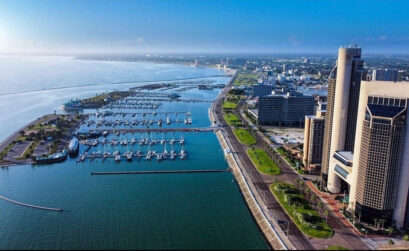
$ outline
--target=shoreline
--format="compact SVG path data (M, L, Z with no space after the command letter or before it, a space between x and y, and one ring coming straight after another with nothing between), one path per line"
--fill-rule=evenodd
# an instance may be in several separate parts
M119 85L136 84L140 84L147 83L145 84L160 83L160 82L167 83L165 82L184 81L211 78L227 77L231 76L226 74L227 75L218 75L206 76L196 77L184 78L168 80L153 80L129 82L128 81L112 83L96 84L92 84L73 86L65 86L52 88L48 88L32 90L17 92L4 93L0 93L0 97L4 96L33 93L37 92L48 91L59 90L70 89L79 88L92 87L110 85L116 86Z
M286 250L294 248L291 242L283 240L281 236L284 235L277 232L281 230L279 226L273 226L274 222L269 221L259 204L253 191L250 184L246 180L245 176L239 166L239 164L233 155L225 137L223 133L224 128L220 128L215 134L223 151L228 165L239 187L239 189L250 213L269 246L273 249L278 250L284 249ZM216 121L214 113L215 107L222 96L220 92L215 102L209 107L208 114L212 125L214 126ZM228 82L222 92L232 84L238 72L237 70Z
M7 157L8 153L12 151L15 146L20 144L29 143L24 149L21 153L19 157L14 156L12 159L0 159L0 168L6 168L12 166L26 165L30 164L31 165L37 163L32 158L36 155L30 155L29 157L23 158L23 155L29 147L33 142L35 146L32 152L39 147L41 141L46 141L37 139L37 140L32 139L30 140L26 139L22 142L18 143L18 138L22 136L21 133L22 132L30 131L30 127L33 127L39 123L47 123L53 120L67 117L72 120L74 116L80 116L76 122L70 127L66 129L62 135L53 139L52 142L57 142L56 152L62 151L69 142L69 137L76 128L78 128L80 122L84 120L87 115L60 114L45 114L29 122L9 135L9 136L0 142L0 152L2 152L11 146L4 157L5 158ZM48 150L48 154L52 154L51 150ZM30 137L25 134L24 135L26 137ZM40 121L45 120L42 122Z

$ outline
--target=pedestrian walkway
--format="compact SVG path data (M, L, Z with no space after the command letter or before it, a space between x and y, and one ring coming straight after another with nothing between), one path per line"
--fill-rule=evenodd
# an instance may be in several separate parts
M340 220L340 221L352 231L356 234L361 237L365 237L366 239L375 238L384 238L384 236L376 235L367 235L363 234L356 229L351 222L347 219L346 218L344 214L342 214L341 209L338 202L335 199L335 195L327 194L329 193L322 192L310 181L305 182L310 189L310 190L314 192L317 196L321 198L326 205L328 205L333 212ZM364 240L367 244L368 244L368 240ZM369 245L372 246L374 245Z

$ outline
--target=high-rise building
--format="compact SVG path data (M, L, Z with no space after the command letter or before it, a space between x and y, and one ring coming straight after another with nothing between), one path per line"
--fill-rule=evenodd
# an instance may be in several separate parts
M283 64L282 68L282 72L285 73L286 73L288 69L288 65L284 64Z
M322 180L324 185L326 185L330 192L338 193L343 188L348 187L335 177L334 171L333 156L336 151L353 152L354 150L355 134L361 79L366 77L366 72L363 68L363 61L361 58L361 48L340 48L338 54L338 59L336 65L331 73L328 90L327 111L324 136L324 144L322 160Z
M325 122L324 117L325 115L326 103L319 102L317 110L315 115L307 115L305 118L304 136L303 159L304 166L310 170L316 171L317 168L321 167L322 159L323 140L324 132L324 126Z
M262 97L267 95L271 95L273 90L273 86L271 85L259 84L257 84L252 86L252 93L254 97Z
M314 112L314 97L304 95L298 92L288 92L285 94L274 94L265 96L259 98L257 118L259 123L264 124L293 125L298 125L304 123L305 115L312 115Z
M408 201L409 189L409 118L408 113L409 91L409 84L395 81L377 81L367 77L360 56L360 48L341 48L336 66L330 76L324 138L322 176L328 178L326 186L330 192L348 194L349 204L348 209L356 215L359 220L374 224L374 219L385 219L387 223L402 227L409 227L409 205Z
M374 224L373 219L384 219L389 223L396 224L397 228L409 225L409 206L408 202L409 182L409 116L408 112L409 84L401 82L383 81L362 81L361 85L355 141L355 152L338 151L334 152L334 173L336 179L341 179L349 185L349 210L353 211L360 220Z
M326 112L324 126L324 134L323 143L321 173L321 177L322 187L326 187L328 176L329 162L331 142L332 130L332 122L334 105L336 81L336 76L337 70L336 65L332 70L329 77L328 86L327 103L326 108Z
M398 81L398 70L396 69L374 69L372 72L372 80L385 81Z

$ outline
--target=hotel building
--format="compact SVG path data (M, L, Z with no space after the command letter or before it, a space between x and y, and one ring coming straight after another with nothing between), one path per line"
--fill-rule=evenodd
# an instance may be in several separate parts
M363 63L360 59L360 48L340 48L336 71L336 78L334 74L331 78L336 79L334 93L328 93L328 103L333 101L332 119L328 111L331 104L327 104L327 110L325 126L331 121L331 129L325 128L326 137L323 142L330 145L324 145L322 174L324 178L324 159L328 166L328 180L326 187L332 193L344 193L349 195L348 210L352 212L361 220L373 224L375 219L385 219L386 222L400 228L409 226L408 200L409 182L409 120L407 112L409 93L409 83L401 82L372 80L363 69Z

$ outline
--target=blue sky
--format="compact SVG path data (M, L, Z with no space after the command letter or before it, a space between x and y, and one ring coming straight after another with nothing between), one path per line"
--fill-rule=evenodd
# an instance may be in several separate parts
M162 1L92 0L0 0L0 52L44 52L53 53L63 52L70 53L93 52L245 52L274 53L300 52L305 53L335 53L338 47L355 43L363 47L364 51L374 53L409 53L409 1L379 1L375 0L343 1L306 0L302 1L223 1L203 1Z

